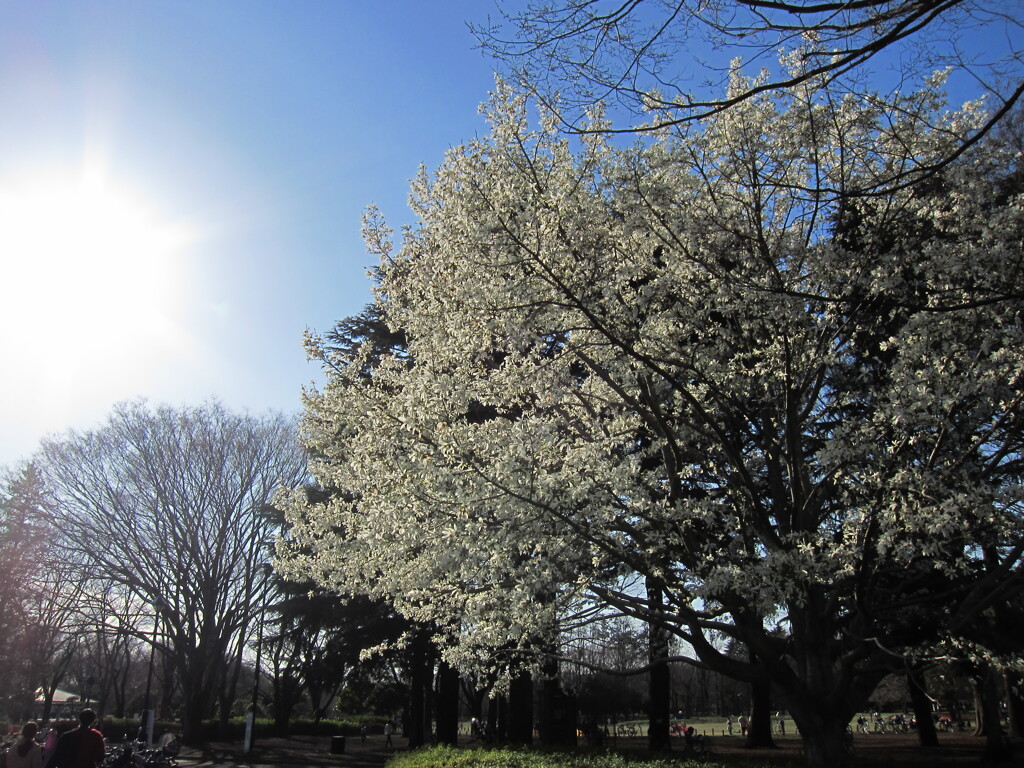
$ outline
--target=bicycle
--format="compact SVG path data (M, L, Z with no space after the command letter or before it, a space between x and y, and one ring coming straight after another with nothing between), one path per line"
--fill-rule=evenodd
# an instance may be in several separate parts
M177 768L176 758L180 751L180 745L174 735L167 733L151 748L147 748L144 741L125 742L119 750L109 752L103 762L103 768Z

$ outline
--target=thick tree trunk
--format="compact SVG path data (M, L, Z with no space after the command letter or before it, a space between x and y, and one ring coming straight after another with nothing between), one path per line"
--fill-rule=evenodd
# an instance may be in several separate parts
M772 748L776 746L773 739L771 728L771 691L770 684L766 680L753 683L751 689L751 716L745 746L751 748Z
M504 696L490 696L487 714L487 728L486 741L490 744L498 744L504 742L504 733L505 719L503 711L504 709Z
M849 736L846 723L833 723L826 731L809 735L803 739L807 767L812 768L829 768L833 766L837 768L851 766L853 762Z
M511 681L508 699L508 742L513 745L520 746L527 746L532 744L533 727L533 684L531 675L527 673L522 673Z
M177 651L174 659L165 657L162 649L158 648L158 662L165 673L154 678L154 688L161 687L166 695L169 678L166 673L170 668L177 677L182 696L182 719L183 743L194 745L207 741L210 735L204 732L204 720L213 716L216 702L216 687L220 677L213 661L222 657L222 648L215 642L200 638L200 642L190 648ZM162 709L154 704L154 717L159 718ZM179 647L184 645L178 637L169 642ZM164 685L156 686L161 679ZM154 695L157 702L161 700ZM160 736L154 732L154 737Z
M990 669L978 672L974 677L976 700L978 704L977 712L980 728L986 739L985 747L982 758L983 762L1009 762L1012 758L1010 745L1003 732L1000 720L998 683L996 673Z
M457 669L442 661L438 664L438 687L436 711L437 715L437 740L439 744L457 745L458 735L459 691L459 674Z
M293 709L291 706L286 707L281 697L275 695L274 710L274 732L277 737L286 737L288 734L288 727Z
M648 682L648 719L649 723L648 738L649 749L653 752L671 751L671 738L669 728L671 697L670 671L666 661L669 651L669 638L664 628L655 620L648 623L648 655L650 666ZM660 583L649 577L646 581L647 596L651 615L655 617L661 616L663 611L663 594Z
M230 666L230 670L225 669L224 678L219 681L220 695L219 693L218 732L225 738L229 732L232 713L232 706L237 697L237 692L243 660L242 648L239 647ZM254 668L255 679L254 684L258 690L260 673L258 669ZM253 714L255 720L256 714L255 710ZM258 707L258 700L255 705Z
M44 697L41 721L44 723L48 722L51 718L53 701L53 691L48 689L44 689Z
M563 691L558 677L546 677L542 682L539 700L538 725L540 743L546 746L575 747L577 743L576 698Z
M912 670L905 675L912 702L917 728L919 744L923 747L937 747L939 743L934 721L932 715L932 706L925 687L924 675L919 670Z
M540 743L547 746L576 747L577 741L576 699L562 690L556 643L552 640L545 642L546 651L541 671L542 677L538 699L537 726Z
M802 705L791 705L790 711L800 732L808 768L845 768L852 765L852 734L848 732L849 716L847 712L832 711L824 706L815 706L813 701Z
M776 691L787 706L801 735L807 764L811 768L837 768L852 764L852 734L850 723L853 714L864 707L868 698L885 675L884 662L889 660L881 652L868 646L858 647L867 657L862 656L855 662L847 655L837 656L836 636L840 630L830 622L829 596L812 590L805 606L796 606L790 611L793 646L791 659L800 659L795 668L785 659L770 656L757 661L769 671L775 673ZM859 669L850 668L849 663L858 663ZM877 653L877 660L869 655Z
M203 722L207 704L207 695L203 689L193 690L186 695L184 709L182 717L182 742L189 745L198 745L207 741L203 732Z
M671 750L670 722L670 671L667 664L663 663L652 666L649 675L649 705L648 710L649 724L648 745L650 750L655 752Z
M428 682L427 668L428 664L428 647L429 641L425 632L419 631L411 642L409 648L410 694L409 705L409 712L405 724L409 747L414 748L424 746L426 742L424 727L425 699Z

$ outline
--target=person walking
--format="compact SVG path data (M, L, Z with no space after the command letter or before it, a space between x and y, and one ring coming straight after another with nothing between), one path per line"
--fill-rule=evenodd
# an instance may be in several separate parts
M79 727L65 733L58 740L56 748L46 768L98 768L105 758L105 747L102 734L91 727L96 718L94 710L87 708L82 710L79 716Z
M42 757L41 748L36 742L35 738L38 731L38 725L33 720L24 724L17 740L9 749L6 754L6 768L41 768Z
M394 731L394 727L389 720L384 726L385 744L385 748L393 748L392 736Z

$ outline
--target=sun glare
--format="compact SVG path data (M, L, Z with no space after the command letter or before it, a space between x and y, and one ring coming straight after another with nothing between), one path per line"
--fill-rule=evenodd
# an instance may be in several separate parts
M36 175L30 179L0 180L0 344L7 369L38 390L59 378L117 376L121 360L139 357L139 350L181 343L174 318L182 293L181 253L187 233L163 220L141 195L98 174L82 173L77 177Z

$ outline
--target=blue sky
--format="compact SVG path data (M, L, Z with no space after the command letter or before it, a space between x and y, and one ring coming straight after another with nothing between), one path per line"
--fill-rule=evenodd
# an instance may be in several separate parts
M476 48L465 22L483 23L496 9L491 0L5 0L0 18L0 420L0 467L28 457L44 435L100 424L116 402L139 397L181 405L217 398L236 410L300 412L301 388L320 376L301 348L303 329L327 330L338 320L359 311L370 298L366 269L374 264L358 236L366 205L377 204L395 227L413 221L407 206L408 184L421 163L434 169L447 149L488 130L477 109L493 85L493 63ZM1020 47L1020 40L1002 41L986 28L973 45L984 53L995 43ZM969 77L958 98L974 95Z
M479 0L357 2L353 0L107 2L19 0L6 3L0 21L0 192L26 230L19 240L0 241L0 290L3 294L0 339L4 373L0 387L0 464L11 464L33 452L41 435L97 425L119 400L143 396L154 402L195 403L214 396L238 409L300 411L300 389L319 374L300 348L303 328L326 329L370 299L365 269L373 263L359 237L360 217L367 204L377 204L396 224L408 222L408 182L422 163L435 167L447 149L487 129L476 108L493 85L492 64L476 48L465 21L483 21L494 6ZM163 232L162 261L149 272L103 264L113 251L126 251L121 263L150 247L145 231ZM93 231L106 216L117 222L139 217L139 240L125 243ZM66 209L98 186L111 202L107 213L88 211L83 222ZM100 243L82 253L79 242L95 235ZM29 199L42 200L32 213L17 207Z

